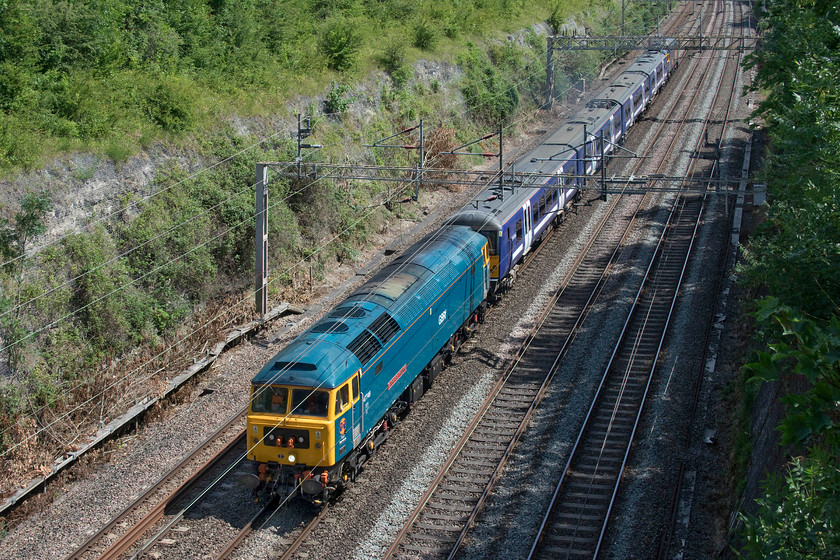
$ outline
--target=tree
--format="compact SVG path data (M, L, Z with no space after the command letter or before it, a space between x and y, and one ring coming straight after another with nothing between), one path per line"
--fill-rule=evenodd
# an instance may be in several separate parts
M759 508L755 515L740 514L744 527L742 534L744 556L749 558L808 559L840 558L840 430L840 322L835 315L824 327L802 317L772 298L761 301L755 316L763 323L774 322L782 332L770 342L768 351L758 352L758 360L745 366L747 370L763 380L775 380L785 374L802 375L809 381L809 389L800 394L789 394L782 398L789 408L781 425L782 444L808 448L807 455L792 459L783 480L777 476L771 476L764 486L764 496L756 501Z
M14 375L17 371L20 348L20 341L27 335L21 324L21 293L23 286L22 274L25 266L27 244L46 231L44 220L51 207L51 203L47 195L30 193L22 199L20 211L15 214L11 221L4 218L0 220L0 253L3 274L0 278L0 285L3 289L0 295L0 346L5 348L9 369ZM15 295L9 297L9 292Z

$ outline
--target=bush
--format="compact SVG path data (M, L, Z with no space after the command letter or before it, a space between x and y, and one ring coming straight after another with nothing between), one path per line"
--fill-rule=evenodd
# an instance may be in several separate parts
M193 103L196 94L186 79L179 78L172 76L161 79L146 96L145 103L146 112L151 122L168 132L181 132L191 127L195 121L195 109Z
M465 78L461 88L468 108L476 117L491 123L503 122L511 116L519 105L520 100L512 72L500 68L492 64L487 54L473 47L461 62L465 69Z
M326 114L338 115L344 113L347 109L351 101L350 99L345 97L345 94L350 91L350 87L333 80L331 85L331 89L327 94L324 105Z
M412 73L411 67L405 61L405 48L403 43L399 41L393 41L386 45L383 55L379 59L380 64L382 64L384 70L389 73L396 88L402 88L408 81L411 77Z
M393 40L386 44L382 54L378 59L384 70L393 76L395 72L399 71L405 65L405 47L403 42L399 40Z
M353 66L359 46L360 37L354 26L349 20L339 17L328 21L320 41L320 47L327 60L327 67L337 71L344 71L349 69Z
M437 41L437 34L432 24L424 18L417 22L413 28L413 42L414 46L422 50L429 51L433 50Z

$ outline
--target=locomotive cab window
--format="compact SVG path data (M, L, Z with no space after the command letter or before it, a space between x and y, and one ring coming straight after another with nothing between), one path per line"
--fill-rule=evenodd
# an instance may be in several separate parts
M287 412L288 398L288 389L284 388L268 386L254 386L251 407L252 412L266 412L284 414Z
M346 383L338 389L336 393L335 410L335 414L338 415L342 413L345 409L349 407L350 403L350 396L349 383Z
M322 390L314 390L308 389L293 389L292 394L292 414L309 416L326 417L328 412L329 392Z
M357 374L352 377L352 400L354 401L358 399L360 395L359 388L359 375Z

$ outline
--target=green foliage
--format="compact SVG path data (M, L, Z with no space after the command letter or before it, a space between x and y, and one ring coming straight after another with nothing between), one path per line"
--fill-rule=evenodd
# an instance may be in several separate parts
M336 17L327 21L320 43L321 50L326 58L328 67L337 71L344 71L350 69L354 64L356 55L359 49L360 36L353 22L342 17Z
M385 71L389 73L395 86L400 89L405 85L411 76L411 69L406 62L406 49L404 43L399 40L391 40L385 47L379 61Z
M27 244L36 237L44 233L46 229L44 222L45 217L52 207L49 197L46 193L37 194L29 193L22 198L20 211L16 213L12 220L0 219L0 253L7 271L20 269L20 262L6 262L14 259L19 260L25 253Z
M350 86L333 81L329 92L327 93L324 105L325 112L328 114L339 115L345 112L349 106L352 100L345 96L350 90Z
M774 201L766 220L752 237L741 272L750 284L767 286L772 294L785 304L825 320L836 308L840 284L840 200L837 187L840 182L840 78L840 13L828 3L804 3L792 0L777 0L767 4L770 8L763 48L750 57L747 67L756 69L756 79L752 87L766 94L756 113L763 118L772 141L773 152L766 162L768 189Z
M95 149L119 162L157 139L199 132L233 112L246 113L274 106L283 95L317 95L334 71L368 70L388 41L400 41L412 50L384 64L399 88L403 87L410 77L407 58L417 56L415 49L434 50L441 37L468 37L509 25L526 7L520 0L473 0L417 2L413 0L245 0L238 2L187 0L176 2L129 0L94 0L82 3L63 0L3 0L0 19L0 170L36 165L42 156L64 150ZM544 8L535 4L522 19L523 26L543 18Z
M414 46L422 50L429 51L433 50L438 38L434 24L425 19L420 19L414 24L413 31L413 42Z
M246 0L242 2L99 0L81 4L62 0L0 1L0 168L33 165L46 149L95 147L118 162L161 137L172 139L194 134L186 143L206 161L226 161L194 177L178 166L158 172L155 197L127 207L125 214L85 234L71 235L30 260L25 278L8 269L2 277L5 311L14 304L9 294L26 303L3 339L27 338L27 344L17 346L24 376L0 387L0 431L17 414L31 412L31 403L58 407L57 397L73 400L96 385L103 363L142 347L156 348L186 327L198 306L249 290L253 275L253 174L256 161L284 161L294 157L294 145L277 137L243 152L258 139L212 123L227 112L259 111L261 101L274 108L286 92L316 96L334 73L379 62L392 77L394 86L383 82L384 117L369 126L389 135L395 122L412 122L431 115L451 116L442 96L429 96L424 84L410 85L412 56L443 43L442 37L468 36L511 24L510 16L524 10L524 2L507 0L416 1L406 0ZM272 178L269 214L269 261L277 267L271 279L293 281L292 265L307 257L317 272L336 260L354 260L371 235L386 226L388 200L405 196L399 189L374 183L294 183ZM543 38L531 33L522 46L510 42L468 51L466 87L473 87L471 109L481 122L511 118L522 103L542 90L545 50ZM318 124L319 142L340 151L358 142L358 130L339 129L338 119L324 119ZM324 105L327 113L345 113L351 102L350 87L334 80ZM376 154L398 165L413 164L414 153ZM466 135L485 125L463 118L456 124ZM67 394L66 387L78 385L80 394ZM92 172L80 169L75 177L82 180ZM441 93L440 83L432 82L431 92ZM418 21L427 37L415 34ZM544 18L541 11L527 23ZM15 218L2 224L14 228Z
M391 40L386 45L379 59L380 63L385 71L392 75L406 65L406 51L404 43L399 40Z
M510 118L519 105L520 97L516 84L516 74L513 58L497 59L495 65L488 54L473 46L468 53L459 63L465 68L465 77L462 89L467 107L476 116L490 123L503 122Z
M741 558L760 560L770 559L787 560L828 560L840 558L840 470L837 466L837 456L831 457L820 451L815 451L809 458L798 457L793 459L783 479L773 474L765 484L763 497L756 501L760 509L756 515L741 514L740 519L745 524L742 532L743 548Z
M840 558L840 471L840 416L840 322L837 315L840 286L840 212L837 185L840 174L840 58L840 13L832 3L773 0L762 24L765 28L764 47L748 58L747 67L757 70L751 91L761 91L764 98L755 114L766 122L772 150L764 171L773 201L766 220L752 237L745 264L739 269L748 285L767 287L771 295L757 304L756 316L767 333L768 345L746 369L759 380L786 379L795 375L807 382L807 390L783 396L787 411L781 426L782 441L808 453L791 461L784 480L771 476L754 515L743 515L743 556L750 558Z
M549 15L546 21L550 28L552 34L557 34L559 33L568 16L569 15L566 10L566 4L559 0L554 0L551 4Z
M147 114L153 123L168 132L181 132L191 127L195 120L195 110L193 106L194 97L187 81L174 77L163 77L146 95L144 102Z
M5 347L4 354L11 373L17 374L20 366L22 352L28 333L24 322L20 305L23 286L23 273L28 245L36 238L45 232L45 218L51 207L50 197L46 194L28 193L21 202L21 207L11 220L0 218L0 258L2 262L2 274L0 274L0 342Z
M782 398L788 406L788 412L782 424L783 444L805 444L817 438L840 451L840 418L836 418L836 411L840 405L840 321L836 316L831 318L824 327L820 327L812 321L798 316L790 307L780 306L776 298L767 298L759 302L756 318L761 322L774 321L781 329L781 335L768 346L769 351L758 352L758 360L744 367L763 380L778 379L785 371L801 375L809 382L809 390L802 394L790 394Z
M756 361L744 367L759 380L776 380L791 374L802 376L808 383L808 389L800 393L790 393L781 398L788 408L780 427L783 445L808 446L808 456L794 458L789 465L784 482L772 475L765 484L763 497L756 500L759 509L754 515L740 514L744 526L741 532L743 558L840 558L840 468L840 418L836 415L840 404L840 320L833 316L823 327L796 314L791 308L782 306L773 298L767 298L759 304L756 318L763 323L773 321L779 328L779 334L771 338L767 351L759 352Z

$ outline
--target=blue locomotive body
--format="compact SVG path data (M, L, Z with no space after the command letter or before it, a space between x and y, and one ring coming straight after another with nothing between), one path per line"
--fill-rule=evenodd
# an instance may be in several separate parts
M482 319L489 283L489 274L486 239L465 227L449 226L420 241L386 267L276 355L252 380L252 395L247 428L249 444L248 457L260 466L252 485L268 484L276 491L297 489L311 501L323 501L350 479L382 441L403 410L415 402L441 370L446 358Z

